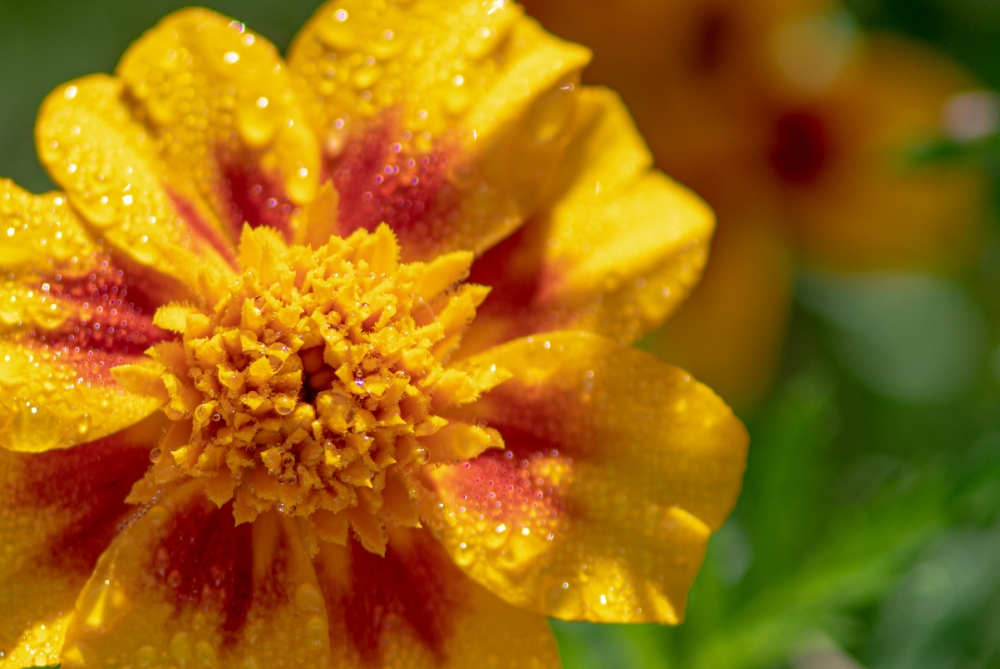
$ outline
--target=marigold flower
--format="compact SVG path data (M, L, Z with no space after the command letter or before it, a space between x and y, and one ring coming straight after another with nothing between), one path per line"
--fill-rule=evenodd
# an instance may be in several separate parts
M514 3L446 0L341 1L323 6L296 39L286 64L269 43L240 24L202 9L174 13L127 50L114 76L94 75L61 86L45 101L37 123L38 152L62 192L36 196L3 181L0 196L0 668L61 661L64 667L495 667L558 667L558 652L544 616L602 621L678 623L710 533L720 526L736 501L748 437L728 408L705 386L627 344L664 321L699 275L714 221L705 204L651 167L651 158L614 93L577 85L590 52L549 36Z
M899 37L861 35L838 4L825 0L630 0L617 3L571 0L524 0L529 11L551 30L594 48L596 60L584 79L613 86L621 93L653 151L657 165L705 197L720 218L710 264L697 290L669 326L649 340L652 348L689 369L728 399L746 406L763 393L777 361L789 310L795 266L805 262L839 270L953 267L974 258L982 223L985 185L981 175L951 166L908 167L903 155L909 146L943 136L942 116L949 99L974 85L970 77L941 55Z

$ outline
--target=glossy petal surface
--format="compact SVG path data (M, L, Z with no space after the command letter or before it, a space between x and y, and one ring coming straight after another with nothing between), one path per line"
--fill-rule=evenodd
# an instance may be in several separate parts
M590 52L547 35L514 4L484 1L430 0L402 3L372 3L361 0L345 0L322 5L290 49L289 63L315 97L312 126L323 143L327 171L339 193L338 234L387 222L399 236L407 258L422 257L457 249L485 250L512 231L537 205L563 154L577 106L573 85Z
M57 663L67 616L73 612L74 601L90 575L98 557L117 532L118 525L137 513L135 508L123 502L131 486L149 465L150 436L158 434L159 418L121 434L71 449L33 455L14 453L0 447L0 557L0 652L6 660L0 660L0 668Z
M117 538L102 557L91 580L78 599L75 618L67 633L62 666L69 667L138 663L151 666L268 667L326 666L329 661L328 632L322 597L310 562L303 548L296 523L271 515L256 522L234 527L230 508L219 508L200 495L199 487L190 485L171 492Z
M148 416L160 406L161 400L124 389L111 375L112 366L139 361L143 350L166 335L152 324L151 317L166 279L127 260L119 265L119 257L97 243L61 194L34 196L5 181L0 183L0 276L0 368L0 446L17 451L37 452L66 447L108 436Z
M469 351L531 333L560 329L582 329L604 334L627 344L661 323L676 308L699 279L715 221L709 208L688 190L651 169L652 158L617 96L609 91L585 88L579 91L580 101L570 144L548 195L549 205L534 215L519 231L483 256L474 267L472 280L493 287L492 295L485 303L467 339Z
M203 201L211 207L211 214L201 213L208 225L218 226L229 244L235 241L245 221L253 227L268 225L292 238L291 221L293 208L311 202L317 190L319 170L319 147L306 122L288 70L273 45L236 22L207 10L193 9L171 14L129 49L116 70L133 99L132 113L148 127L166 167L163 179L182 211L198 212Z
M371 554L351 540L346 547L325 544L315 560L330 617L333 666L357 668L377 667L387 669L462 669L473 666L494 669L525 667L532 669L554 669L561 666L551 631L543 616L512 607L463 574L426 530L401 530L392 536L385 558Z
M433 469L427 477L443 503L443 543L461 568L506 600L559 618L625 622L679 622L710 532L720 526L736 500L745 463L747 436L741 424L715 395L682 372L636 350L619 348L610 340L589 334L560 332L519 340L481 355L500 362L515 376L480 399L473 413L503 434L506 452L491 451L467 463Z
M94 235L102 239L127 259L141 268L161 274L169 292L179 297L184 295L184 284L197 296L197 287L190 283L190 266L206 262L225 267L212 231L201 225L197 217L179 208L163 180L164 168L148 130L132 117L121 81L105 75L92 75L57 88L43 103L36 125L36 139L40 157L55 182L65 190L70 202Z

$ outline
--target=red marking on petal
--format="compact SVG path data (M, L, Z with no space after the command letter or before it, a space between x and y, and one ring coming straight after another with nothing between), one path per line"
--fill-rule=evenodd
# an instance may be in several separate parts
M68 276L56 275L50 285L50 292L55 296L82 301L89 299L93 302L100 296L106 294L113 295L137 313L152 314L161 303L153 299L148 292L130 285L125 276L125 272L112 263L108 254L96 257L90 273L79 276Z
M37 559L63 568L86 572L92 570L99 556L119 531L119 527L134 509L124 501L134 483L143 476L149 465L149 450L142 444L129 443L119 434L66 450L51 451L39 454L16 454L8 456L20 461L21 469L7 503L11 509L50 509L57 518L69 513L70 519L49 544L51 550Z
M222 612L225 619L222 628L230 636L242 628L246 620L253 594L252 567L252 528L251 524L235 525L230 504L219 509L204 500L196 499L176 514L168 524L164 539L154 551L153 570L172 594L177 603L196 607L211 606Z
M277 544L271 556L266 570L262 570L257 573L253 581L254 592L253 597L256 603L266 608L276 609L287 603L292 596L292 592L288 586L288 575L294 570L291 562L292 548L285 532L279 532L277 539Z
M152 317L158 304L144 291L131 282L125 272L114 265L108 256L98 258L89 274L78 276L55 275L37 284L35 289L72 304L76 313L55 330L37 329L28 333L29 340L56 349L63 349L85 355L88 349L99 353L138 356L150 346L171 336L152 323Z
M512 309L518 309L544 301L555 282L550 269L544 265L544 245L531 243L531 232L536 223L528 221L508 237L490 249L472 265L469 282L490 286L492 290L488 300L508 306Z
M115 366L135 361L152 345L176 336L153 325L152 316L162 302L158 297L166 292L159 283L163 279L154 272L137 267L125 271L112 262L106 253L95 257L90 272L80 275L53 274L36 282L33 289L69 306L72 314L55 329L47 329L36 326L23 334L24 345L40 350L53 361L74 366L77 377L92 383L114 383L110 371Z
M221 232L203 218L192 204L169 189L166 189L175 208L182 218L188 223L192 230L202 242L206 243L218 252L220 256L228 262L232 267L237 268L236 254L232 242L224 237Z
M433 540L420 540L411 551L399 552L390 543L384 558L364 550L355 542L351 542L351 567L352 581L350 593L333 604L334 610L343 611L350 640L367 665L383 666L381 637L394 632L392 618L397 617L406 622L439 662L443 662L445 643L452 633L454 615L461 605L461 594L454 585L462 580L455 577L455 568L439 546Z
M267 173L254 162L236 157L228 157L219 160L223 176L220 190L224 200L230 203L229 216L235 239L239 237L244 223L249 224L251 228L266 226L276 229L284 235L287 240L291 239L290 219L295 208L275 175Z
M450 492L459 499L468 511L494 521L516 524L520 520L531 519L532 523L544 529L549 519L556 519L566 513L566 503L557 486L546 474L555 459L570 465L571 459L560 453L558 445L516 428L492 424L504 437L505 451L491 450L453 469L456 473L449 486Z
M143 356L75 347L69 345L62 341L49 337L50 344L28 341L22 344L32 350L39 351L41 357L47 361L71 366L78 382L90 385L112 385L117 383L112 374L112 369L120 365L136 363L143 360Z
M565 316L551 303L561 283L561 272L544 258L544 242L534 243L544 223L532 220L526 223L507 238L490 249L472 265L469 282L490 286L491 292L478 311L480 318L495 316L504 317L509 327L502 337L504 341L523 335L550 330L558 327Z
M807 185L818 178L829 161L831 147L827 128L819 117L809 111L793 111L779 118L775 124L773 142L770 155L771 164L778 175L786 181L794 185Z
M383 221L395 231L404 245L426 247L447 238L454 229L447 216L457 208L457 194L448 179L449 152L438 148L426 154L414 150L412 133L400 129L394 120L387 117L373 124L361 135L352 139L325 167L325 174L332 179L339 196L338 234L345 236L360 228L372 231Z

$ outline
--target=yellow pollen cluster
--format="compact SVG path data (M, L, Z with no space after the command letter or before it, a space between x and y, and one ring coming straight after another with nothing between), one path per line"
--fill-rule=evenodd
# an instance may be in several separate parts
M232 500L236 522L247 522L271 508L302 519L307 536L344 544L349 525L369 551L384 553L386 525L419 526L422 489L415 473L421 465L460 460L503 445L498 432L481 426L452 422L441 416L442 410L470 402L509 376L495 366L473 370L447 367L447 360L489 288L460 282L467 276L472 256L463 252L444 255L429 263L399 264L399 248L393 233L384 224L373 233L358 231L346 239L332 236L323 247L289 246L269 228L244 229L239 258L242 273L219 302L204 310L181 305L164 306L156 312L155 324L183 334L182 340L157 345L151 352L159 365L168 400L164 410L175 424L153 455L154 466L132 493L132 502L153 499L166 484L191 477L203 480L208 496L220 506Z

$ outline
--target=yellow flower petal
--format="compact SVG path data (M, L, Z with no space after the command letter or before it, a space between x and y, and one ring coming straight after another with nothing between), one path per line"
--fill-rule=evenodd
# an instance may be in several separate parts
M472 280L494 288L467 338L467 353L524 334L560 329L581 329L598 332L628 344L664 321L686 296L701 275L714 223L712 211L691 192L650 168L653 160L617 96L603 89L582 89L578 126L554 185L547 208L509 238L489 252L474 266Z
M45 622L39 622L24 632L16 645L3 646L8 649L0 662L0 669L23 669L27 667L58 665L63 645L66 629L72 620L73 614L69 613L61 617L52 618ZM27 597L39 596L43 591L33 588Z
M420 438L421 444L428 449L430 463L450 463L473 458L492 448L502 448L503 444L502 440L496 432L474 425L452 422L431 434Z
M142 351L166 335L151 322L152 312L166 287L167 278L130 263L120 270L118 260L93 240L62 194L32 196L7 181L0 183L0 234L4 238L0 257L0 361L0 446L19 451L40 452L95 440L114 433L155 412L162 400L121 386L111 374L113 366L143 361Z
M98 251L90 236L61 193L54 193L38 196L28 193L8 180L0 178L0 266L18 277L38 279L56 269L83 271L90 268L85 263Z
M700 564L710 532L722 524L736 500L745 464L747 436L743 426L714 394L681 371L637 350L619 348L610 340L584 333L561 332L518 340L481 355L501 361L514 377L485 395L474 407L474 415L501 432L506 451L489 451L468 463L431 469L427 475L443 506L443 544L461 568L510 603L561 618L617 622L679 623L683 617L686 596Z
M575 82L590 52L547 35L513 3L449 0L378 4L359 0L345 0L323 4L290 48L289 64L319 101L312 111L312 125L323 146L327 171L339 191L340 216L333 231L345 235L360 226L371 230L383 220L394 229L404 247L404 258L427 257L457 249L485 250L512 231L537 204L563 154L576 108Z
M59 87L47 97L40 111L36 126L36 136L40 157L55 181L65 189L71 203L94 232L122 253L125 258L143 268L151 268L179 282L189 281L189 265L209 263L226 266L219 254L227 251L217 232L204 222L191 206L179 206L162 177L163 168L147 129L132 119L120 81L104 75L93 75ZM176 295L182 291L178 285L170 291Z
M200 495L201 485L189 485L168 494L111 544L77 601L75 617L66 635L63 667L105 666L123 660L149 666L224 666L289 668L329 666L329 633L323 598L295 522L270 513L251 525L234 526L231 507L218 508Z
M33 290L37 305L44 303L43 296L56 300L67 290L59 287L92 274L111 271L113 276L92 279L99 284L129 275L131 303L147 307L161 302L177 288L166 275L158 273L157 269L136 265L123 255L112 258L112 253L101 245L71 205L65 194L56 192L42 195L28 193L9 180L0 179L0 267L3 271L3 286L9 289ZM0 305L2 323L8 326L22 320L32 327L46 327L45 322L56 317L35 318L30 315L31 310L20 306L10 299L9 293ZM58 320L65 320L62 306L52 309L50 304L45 304L44 310L58 313Z
M391 538L385 558L370 554L352 541L345 547L325 543L315 561L330 617L332 666L357 669L376 668L466 669L477 665L494 669L555 669L561 666L553 635L543 616L510 606L462 573L426 530L398 530Z
M10 450L36 453L73 446L111 435L153 414L164 402L158 397L132 392L119 385L110 375L110 369L124 359L119 357L79 354L30 347L0 340L0 446Z
M65 625L79 591L87 581L100 554L118 530L118 526L135 510L123 501L134 481L145 471L149 463L150 436L157 435L162 425L158 418L117 436L71 449L36 455L13 453L0 447L0 544L5 548L0 553L0 648L6 653L0 664L4 669L58 663Z
M318 145L303 115L287 69L274 46L239 23L208 10L190 9L169 15L128 50L116 70L134 101L133 114L144 122L166 167L162 175L169 186L188 200L208 202L230 241L235 242L245 221L253 227L268 225L292 237L290 223L294 207L310 203L316 195L320 172Z

